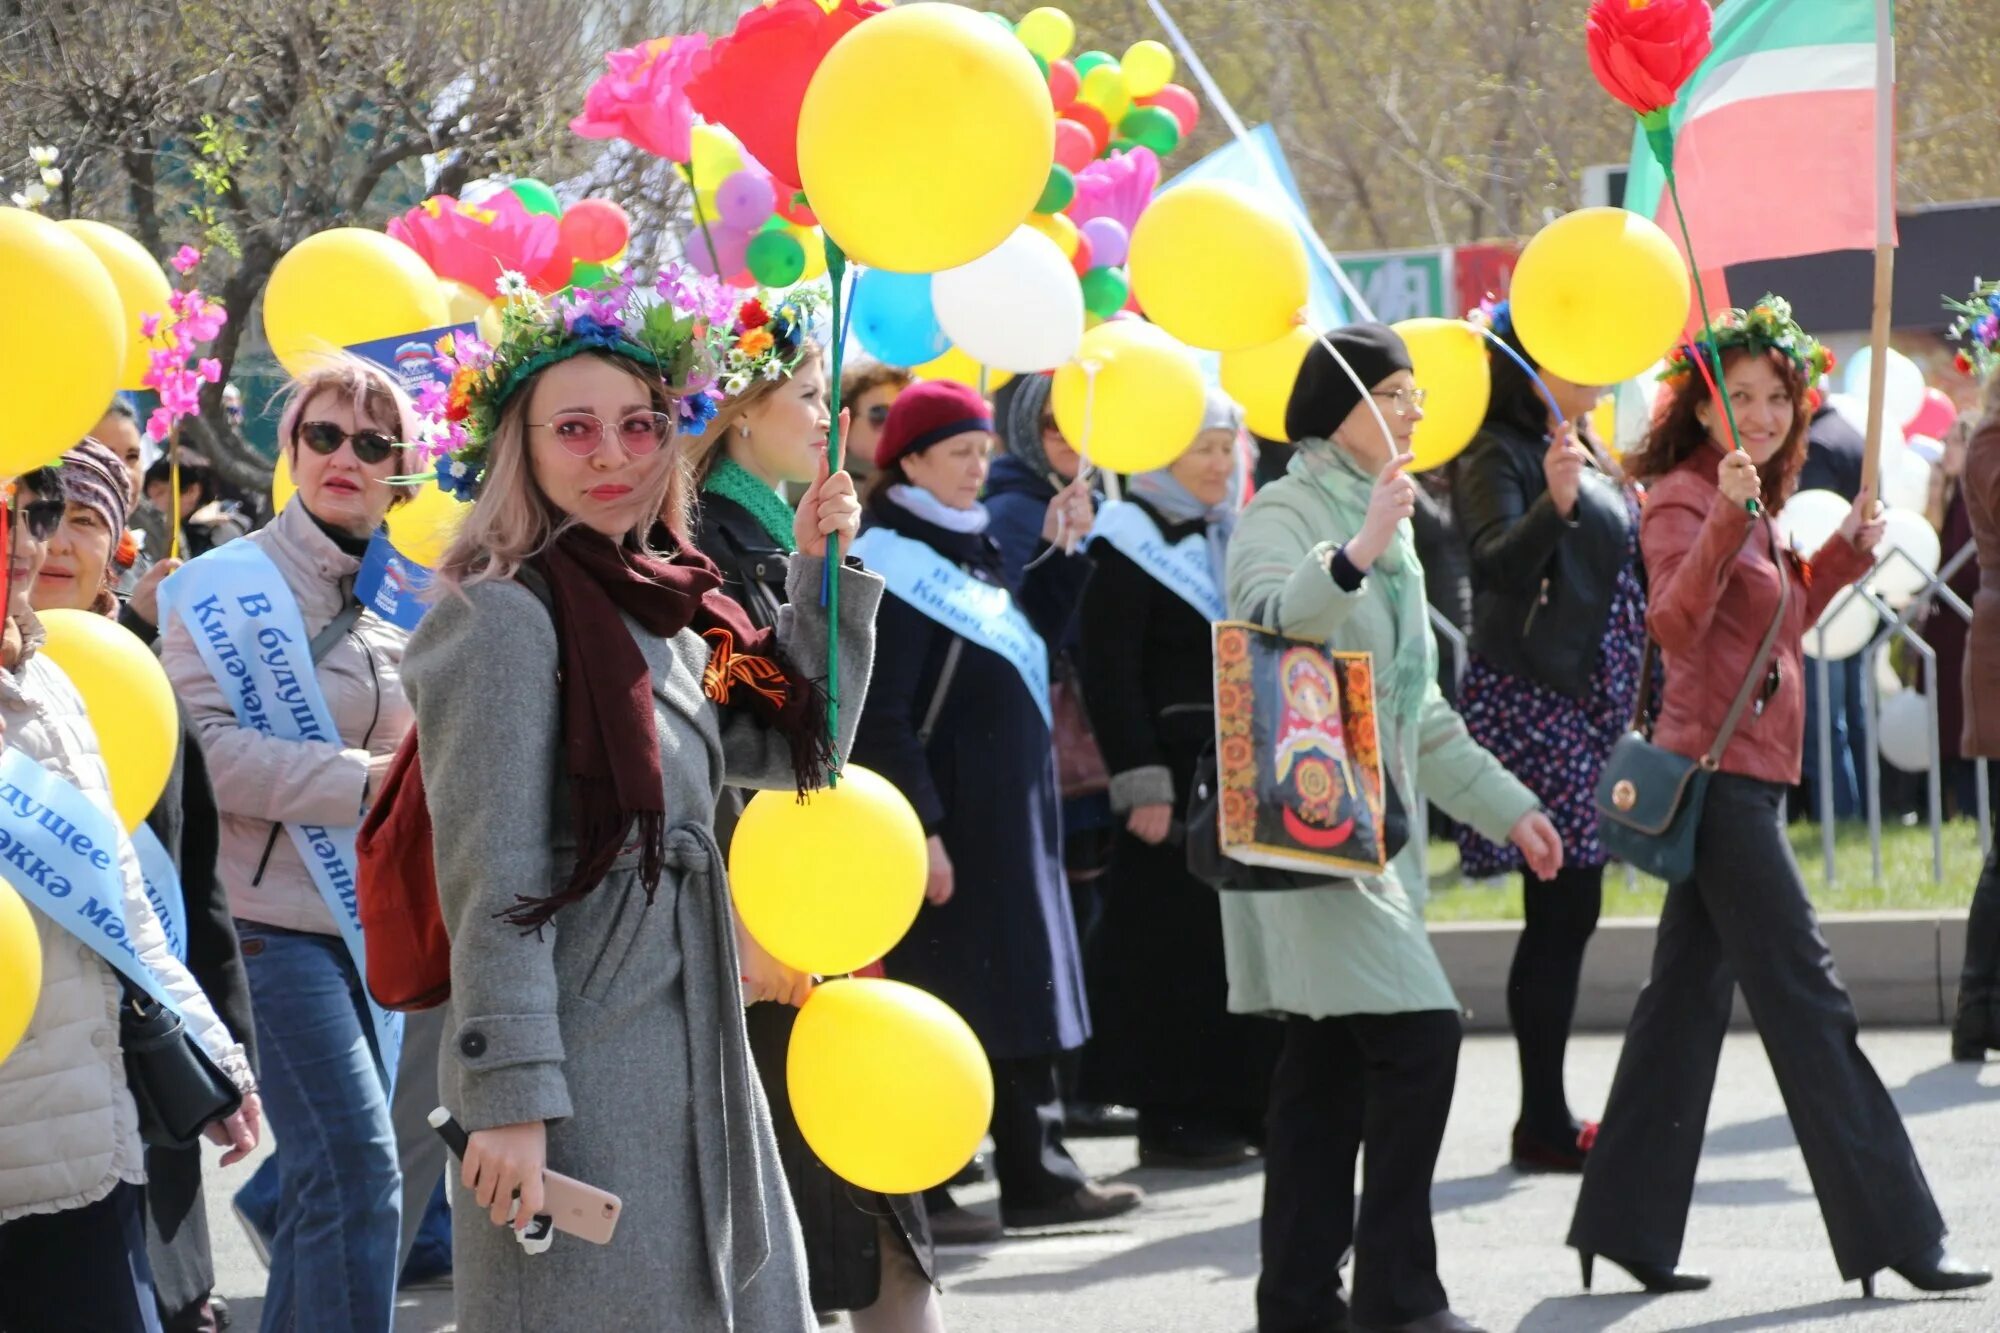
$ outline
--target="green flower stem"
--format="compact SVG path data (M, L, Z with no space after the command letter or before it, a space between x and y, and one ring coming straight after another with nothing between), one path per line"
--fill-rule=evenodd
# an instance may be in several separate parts
M700 192L695 183L692 164L677 164L684 173L690 189L692 211L705 243L710 252L711 262L716 271L714 276L720 280L726 281L729 275L721 273L720 257L711 232L707 218L700 202Z
M843 443L840 428L842 363L846 328L841 297L847 257L830 234L824 234L824 245L831 288L831 366L829 380L830 422L827 461L829 476L841 469ZM841 558L838 533L827 537L822 598L827 610L828 632L827 672L828 732L831 745L837 753L839 701L839 621L838 580ZM828 776L829 787L838 786L838 768Z
M1694 351L1709 360L1712 368L1716 396L1721 400L1729 430L1731 444L1736 451L1744 453L1726 388L1721 356L1712 336L1707 336L1711 328L1711 319L1699 265L1694 256L1691 238L1678 191L1677 176L1669 156L1663 163L1664 176L1687 253L1705 336L1695 340ZM1752 498L1745 503L1746 511L1754 515L1762 512L1758 499ZM1648 126L1649 140L1653 129Z

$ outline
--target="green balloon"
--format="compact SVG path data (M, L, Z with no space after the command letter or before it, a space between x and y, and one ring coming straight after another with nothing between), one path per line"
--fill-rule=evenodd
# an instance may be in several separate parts
M1179 146L1182 134L1178 120L1168 111L1159 107L1138 107L1127 114L1117 127L1123 137L1150 148L1163 158Z
M760 284L769 287L790 286L802 277L806 263L805 250L795 236L783 231L764 231L754 236L746 250L746 265L753 278Z
M1102 156L1108 157L1115 152L1129 153L1139 145L1138 141L1130 138L1121 136L1113 139Z
M1058 212L1065 208L1074 200L1077 186L1074 176L1066 167L1056 163L1052 168L1047 182L1034 211L1039 213L1050 214Z
M613 277L612 271L605 264L578 262L573 266L569 286L573 288L593 288L609 285Z
M1097 267L1088 271L1080 281L1086 310L1100 318L1108 318L1126 305L1130 295L1129 282L1123 270L1115 267Z
M1038 53L1030 52L1031 57L1035 62L1046 84L1050 76L1050 66L1048 61Z
M1005 15L995 11L985 11L984 16L1010 33L1014 32L1015 24Z
M1074 58L1073 65L1080 82L1093 69L1103 65L1117 64L1115 57L1101 50L1089 50Z
M559 217L563 211L561 203L551 188L538 180L530 178L515 181L508 188L521 202L530 214Z
M781 214L774 214L756 229L759 232L785 231L791 224Z

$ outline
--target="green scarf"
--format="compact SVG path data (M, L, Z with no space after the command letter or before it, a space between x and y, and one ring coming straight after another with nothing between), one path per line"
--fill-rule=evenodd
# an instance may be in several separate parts
M743 466L725 454L717 459L702 486L703 491L713 493L733 501L747 510L774 541L786 552L795 551L793 511L776 491Z
M1416 724L1437 670L1436 644L1428 622L1428 604L1411 525L1400 523L1391 542L1369 571L1369 586L1379 588L1387 601L1397 630L1392 662L1377 664L1378 697L1382 708L1404 726ZM1376 479L1364 470L1339 445L1323 440L1301 441L1288 466L1288 473L1308 482L1328 502L1344 532L1351 536L1362 527Z

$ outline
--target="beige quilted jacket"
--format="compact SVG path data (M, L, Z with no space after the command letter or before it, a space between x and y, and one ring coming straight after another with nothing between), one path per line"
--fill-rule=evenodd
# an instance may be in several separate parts
M36 1012L21 1042L0 1066L0 1221L82 1207L105 1197L119 1181L143 1182L143 1154L134 1103L126 1087L117 1014L121 988L114 969L61 927L35 912L42 952L44 978ZM21 749L110 811L108 776L80 697L58 666L35 654L45 636L32 615L22 619L28 649L20 668L0 673L0 719L6 723L5 743ZM139 951L180 1003L194 1035L245 1093L255 1087L242 1047L226 1029L186 968L169 954L162 929L145 896L137 860L128 842L121 842L126 918Z

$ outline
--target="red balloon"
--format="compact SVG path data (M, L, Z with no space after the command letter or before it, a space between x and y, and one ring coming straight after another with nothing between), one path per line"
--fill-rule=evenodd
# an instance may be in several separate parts
M1048 84L1052 102L1056 110L1060 113L1072 106L1080 90L1080 79L1072 62L1066 59L1060 59L1049 65Z
M1929 388L1925 393L1923 405L1905 426L1905 435L1941 439L1956 421L1958 413L1953 400L1939 389Z
M1057 120L1055 132L1055 161L1073 173L1083 170L1096 155L1097 147L1091 131L1076 120L1065 118Z
M1136 99L1138 104L1144 106L1157 106L1170 112L1180 124L1183 138L1192 133L1200 117L1200 104L1194 93L1182 86L1175 84L1168 84L1157 93Z
M803 192L799 187L774 179L773 183L777 196L776 211L779 216L796 225L808 227L817 225L817 217L802 199Z
M569 285L578 259L565 243L559 241L555 255L541 268L528 276L530 286L535 290L544 294L550 294L560 291Z
M617 255L630 241L630 224L628 216L619 205L607 199L585 199L568 208L560 218L559 249L570 252L581 263L602 263Z
M1071 260L1073 269L1080 278L1094 266L1094 252L1091 240L1079 231L1076 251Z
M1090 133L1093 141L1093 157L1103 152L1110 145L1112 130L1106 115L1094 106L1080 102L1071 106L1065 113L1067 119L1080 125Z
M746 269L730 276L727 280L729 285L743 289L755 288L759 285L755 277Z

